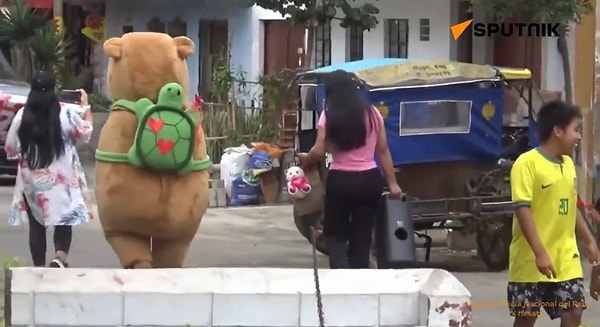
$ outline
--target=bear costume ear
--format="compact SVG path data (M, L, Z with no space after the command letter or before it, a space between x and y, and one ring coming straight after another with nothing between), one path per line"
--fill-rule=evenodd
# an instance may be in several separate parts
M117 37L113 37L105 41L103 47L104 53L108 56L115 59L120 59L122 56L122 42L121 38Z
M190 38L183 36L179 36L174 38L173 37L173 41L176 46L178 54L181 59L185 59L195 52L195 46L193 42Z

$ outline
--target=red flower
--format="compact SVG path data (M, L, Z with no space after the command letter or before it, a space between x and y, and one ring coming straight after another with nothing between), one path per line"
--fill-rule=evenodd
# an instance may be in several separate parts
M577 202L577 207L580 208L585 206L585 203L580 199L578 199Z
M199 110L197 111L202 111L202 106L203 100L201 96L197 94L198 95L195 95L194 101L192 105L194 109Z

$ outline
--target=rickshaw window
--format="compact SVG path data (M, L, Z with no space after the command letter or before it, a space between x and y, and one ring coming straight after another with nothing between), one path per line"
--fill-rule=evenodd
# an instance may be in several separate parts
M399 133L404 136L411 135L446 134L469 133L470 129L472 101L442 100L431 101L404 102L400 103L400 129Z

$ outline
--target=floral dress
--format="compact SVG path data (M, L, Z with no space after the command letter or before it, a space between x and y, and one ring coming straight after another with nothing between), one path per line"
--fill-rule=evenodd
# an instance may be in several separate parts
M82 119L76 111L70 108L62 108L60 116L65 152L47 168L41 169L29 169L27 162L20 154L20 143L17 133L22 119L23 109L19 110L15 116L8 132L5 149L8 158L18 160L18 169L13 198L9 216L9 225L17 226L28 220L27 211L28 205L36 221L45 226L75 225L87 222L93 217L89 208L92 208L85 175L75 147L77 141L89 142L92 132L92 124Z

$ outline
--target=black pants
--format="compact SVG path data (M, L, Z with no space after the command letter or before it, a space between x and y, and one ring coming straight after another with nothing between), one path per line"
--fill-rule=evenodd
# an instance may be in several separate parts
M34 217L30 209L28 207L27 212L29 224L29 245L33 263L37 267L41 267L45 266L47 246L46 235L46 227L38 222ZM55 226L54 231L53 240L55 252L61 251L68 255L71 246L72 236L72 226Z
M369 261L372 237L377 208L383 189L383 180L378 168L366 171L341 171L333 170L329 171L326 183L324 218L324 234L329 255L329 263L331 269L350 268L369 268Z

